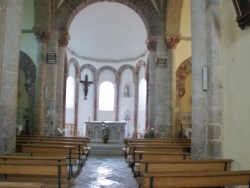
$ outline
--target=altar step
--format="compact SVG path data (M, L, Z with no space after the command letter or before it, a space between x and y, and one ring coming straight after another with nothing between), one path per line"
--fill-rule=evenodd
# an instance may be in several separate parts
M121 149L125 147L126 146L122 143L92 143L91 142L90 147L91 145L90 156L98 155L109 156L124 156L124 151Z

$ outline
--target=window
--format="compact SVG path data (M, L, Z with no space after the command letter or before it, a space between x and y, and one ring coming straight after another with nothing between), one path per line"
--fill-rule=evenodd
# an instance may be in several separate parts
M114 85L110 82L106 81L104 82L100 85L99 92L99 110L108 111L113 111L114 109Z
M67 81L66 96L66 108L72 108L73 110L74 106L75 92L75 82L73 77L71 76L69 77L68 77Z
M145 79L142 79L139 84L139 103L138 107L139 105L139 110L145 110L146 108L146 92L147 92L146 90L147 84Z

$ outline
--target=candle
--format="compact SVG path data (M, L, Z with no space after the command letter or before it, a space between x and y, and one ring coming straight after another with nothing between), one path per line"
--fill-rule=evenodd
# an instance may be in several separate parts
M90 116L88 116L88 122L90 122Z

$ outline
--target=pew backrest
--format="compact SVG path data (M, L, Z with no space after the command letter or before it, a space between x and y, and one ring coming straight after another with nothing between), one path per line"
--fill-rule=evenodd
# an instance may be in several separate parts
M139 173L164 172L182 172L187 171L191 172L198 171L230 171L233 160L229 159L216 159L212 160L180 160L165 162L153 161L149 161L141 160L139 164Z
M43 183L39 183L23 182L0 182L0 188L43 188Z
M142 180L141 188L159 188L166 187L164 188L171 187L211 187L224 186L245 185L249 185L250 179L250 170L245 170L241 171L234 171L212 172L189 172L167 173L145 173Z
M165 161L182 160L189 160L191 155L189 154L191 153L183 152L173 152L155 151L135 151L135 162L140 162L138 161L143 160L147 161L149 160L156 161L154 160L161 161Z

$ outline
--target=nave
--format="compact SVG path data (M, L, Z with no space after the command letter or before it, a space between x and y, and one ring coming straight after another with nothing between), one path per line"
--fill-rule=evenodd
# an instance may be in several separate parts
M92 156L90 155L87 161L83 167L81 172L76 178L72 180L70 187L71 188L127 188L137 188L138 186L136 180L133 176L131 169L125 161L123 156L114 156L116 157L108 156Z

